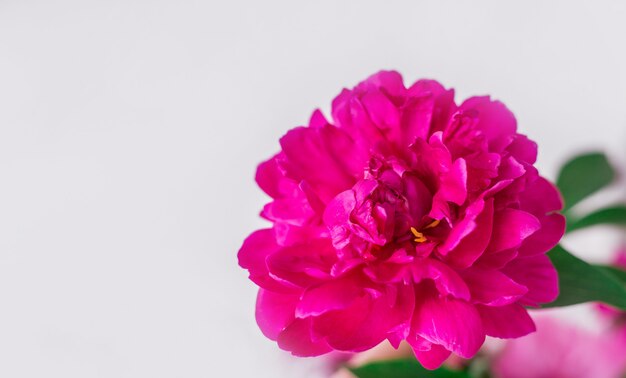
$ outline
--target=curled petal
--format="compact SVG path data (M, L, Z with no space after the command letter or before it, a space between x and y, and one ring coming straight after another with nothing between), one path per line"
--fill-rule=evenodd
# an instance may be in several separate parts
M408 340L418 361L427 369L433 370L439 368L443 363L451 354L451 352L440 345L432 343L417 335L412 335Z
M353 190L347 190L337 195L333 200L329 202L324 213L323 217L325 225L329 228L334 246L339 249L346 247L351 242L351 233L349 227L350 219L350 215L356 206L356 198Z
M417 259L413 267L413 278L415 282L419 282L425 279L429 279L433 281L438 291L443 295L451 295L457 298L468 300L470 299L470 292L468 287L465 282L456 271L445 264L437 260L428 258Z
M444 296L439 296L431 290L424 290L417 293L411 331L430 342L436 344L465 358L473 357L485 340L485 333L480 315L474 306L464 301Z
M277 337L277 341L280 348L290 352L294 355L302 357L315 356L330 352L332 349L324 340L314 339L313 340L311 328L312 321L310 317L305 319L296 319L289 324Z

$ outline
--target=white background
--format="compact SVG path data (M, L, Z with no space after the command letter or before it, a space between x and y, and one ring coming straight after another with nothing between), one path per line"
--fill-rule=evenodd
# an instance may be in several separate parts
M236 254L243 237L262 224L257 215L266 198L252 181L256 164L278 150L277 139L289 128L305 123L314 107L326 108L343 86L351 86L380 69L399 69L408 83L425 76L456 88L458 101L472 94L490 94L506 103L518 117L520 129L540 144L539 168L552 179L560 162L577 150L607 149L616 163L623 162L626 133L626 3L622 1L307 1L72 1L0 0L0 377L311 377L311 360L293 360L260 334L253 320L255 288L237 264ZM612 246L580 239L576 246L592 245L591 254L600 254Z

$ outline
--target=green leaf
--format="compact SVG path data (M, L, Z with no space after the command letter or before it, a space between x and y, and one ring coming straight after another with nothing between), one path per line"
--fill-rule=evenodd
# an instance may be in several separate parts
M614 179L615 173L604 153L596 152L578 156L569 161L562 167L557 180L557 185L563 196L565 203L565 210L571 208L583 199L609 184Z
M626 270L620 268L615 266L600 266L598 267L607 271L616 278L622 282L622 284L626 285Z
M560 292L559 297L553 302L543 307L558 307L593 301L599 301L622 309L626 309L626 284L611 270L604 267L592 265L574 256L568 252L561 246L557 246L551 251L548 254L558 272Z
M617 205L614 206L598 210L587 215L578 220L574 219L569 222L567 228L568 233L575 230L600 224L605 224L626 225L626 205Z
M432 371L426 369L414 358L379 361L374 362L355 368L350 368L351 372L358 378L447 378L468 378L469 376L466 372L449 370L443 367Z

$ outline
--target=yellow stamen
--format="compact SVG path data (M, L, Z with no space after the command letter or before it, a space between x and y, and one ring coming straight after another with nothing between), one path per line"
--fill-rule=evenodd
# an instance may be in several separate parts
M416 238L413 240L416 242L421 243L426 241L427 240L425 236L421 232L417 231L414 227L411 227L410 229L413 234Z
M435 220L429 224L424 228L426 229L433 228L439 225L440 221L441 220Z

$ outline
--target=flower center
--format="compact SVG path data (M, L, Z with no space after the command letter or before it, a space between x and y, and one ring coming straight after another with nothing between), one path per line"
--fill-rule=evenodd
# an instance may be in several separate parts
M419 231L414 227L410 227L411 232L415 237L414 241L418 243L422 243L427 241L428 240L424 234L424 233ZM425 229L424 230L436 227L440 222L440 220L435 220L423 228Z

